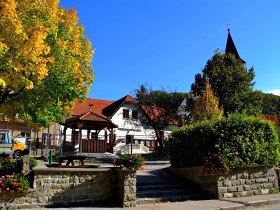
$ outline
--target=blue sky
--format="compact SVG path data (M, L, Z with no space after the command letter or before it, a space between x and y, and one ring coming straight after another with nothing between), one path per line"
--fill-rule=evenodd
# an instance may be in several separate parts
M230 24L232 36L241 58L247 62L247 68L254 67L255 73L255 88L264 92L272 92L280 94L280 55L279 51L280 43L280 0L233 0L213 0L209 1L201 0L78 0L61 0L60 6L67 8L76 8L80 19L80 23L84 26L86 35L90 40L96 50L92 63L95 73L95 80L87 97L110 100L115 100L132 93L141 84L147 84L154 89L160 89L175 90L179 92L188 92L196 74L201 72L206 63L213 55L215 49L225 50L227 35L227 25Z

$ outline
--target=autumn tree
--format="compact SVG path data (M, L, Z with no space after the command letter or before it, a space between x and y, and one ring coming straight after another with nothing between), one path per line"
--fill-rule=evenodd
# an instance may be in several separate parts
M90 42L84 34L84 28L79 23L77 13L75 9L70 10L59 7L59 0L2 0L0 3L0 23L1 27L0 34L0 111L1 115L11 118L16 116L28 122L45 126L51 121L62 122L64 115L69 111L75 100L86 96L93 81L93 73L91 62L93 54L93 50Z
M155 132L157 140L160 146L161 151L163 147L162 135L164 130L168 127L178 123L177 114L177 110L179 106L187 95L184 93L173 91L168 91L164 89L160 90L153 90L152 88L148 88L147 85L142 84L135 92L135 97L138 102L140 107L145 111L146 115L140 120L145 123L151 126Z
M273 121L277 123L278 125L278 131L280 132L279 128L280 110L280 96L268 93L263 93L259 91L256 91L260 96L262 99L262 113L265 118Z
M194 105L191 115L191 122L194 123L198 121L206 120L210 120L216 118L221 118L223 115L223 111L219 106L219 99L217 98L212 90L211 86L207 80L206 82L205 89L202 93L202 95L195 98Z
M259 112L259 107L258 98L254 95L253 88L254 83L253 80L255 75L253 68L247 69L239 58L236 58L233 54L229 53L223 54L217 51L211 59L209 59L201 74L195 75L195 81L191 87L191 91L197 96L201 96L204 89L206 80L208 80L214 92L219 99L220 107L223 107L225 114L236 112L243 112L245 109L247 112L254 113Z

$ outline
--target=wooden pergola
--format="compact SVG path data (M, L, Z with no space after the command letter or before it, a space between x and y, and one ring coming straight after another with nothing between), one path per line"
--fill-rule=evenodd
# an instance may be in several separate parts
M114 141L114 137L113 128L117 128L117 125L111 122L111 120L105 117L99 115L95 113L90 110L83 114L69 118L63 123L61 123L64 127L63 133L64 137L63 142L63 149L65 152L66 136L66 131L68 128L72 129L71 136L71 142L74 150L77 140L79 143L79 148L80 152L91 152L98 151L93 148L95 146L99 147L99 152L112 152L112 148ZM101 130L105 130L105 140L92 139L91 138L90 134L93 129L97 135L98 135ZM87 130L87 139L82 139L82 130ZM78 137L74 135L77 129L79 130ZM89 144L89 150L84 144ZM107 145L108 135L109 137L109 142ZM91 150L91 144L93 149ZM102 142L102 146L100 146ZM109 130L109 135L108 133Z

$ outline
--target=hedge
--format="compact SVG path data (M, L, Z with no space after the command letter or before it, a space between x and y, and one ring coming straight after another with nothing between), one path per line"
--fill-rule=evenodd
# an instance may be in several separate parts
M280 146L277 132L274 123L263 119L236 114L235 114L221 120L207 121L201 122L194 125L189 125L181 128L173 132L170 149L171 163L172 167L187 167L200 166L204 165L208 170L219 169L226 171L230 168L241 166L256 165L268 165L279 164L280 159L279 146Z

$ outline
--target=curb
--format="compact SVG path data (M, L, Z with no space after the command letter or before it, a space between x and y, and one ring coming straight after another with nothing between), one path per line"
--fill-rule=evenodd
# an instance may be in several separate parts
M226 199L222 199L220 200L225 201L235 203L241 204L245 206L245 208L237 208L240 209L245 209L247 207L257 207L271 205L275 204L279 204L280 202L280 197L279 199L271 198L272 199L267 199L251 201L244 201L236 200ZM232 209L237 209L235 208L229 208ZM226 209L228 210L227 207Z
M244 204L247 206L257 207L267 205L279 204L280 202L280 200L278 199L274 199L276 200L261 200L257 201L245 202Z

